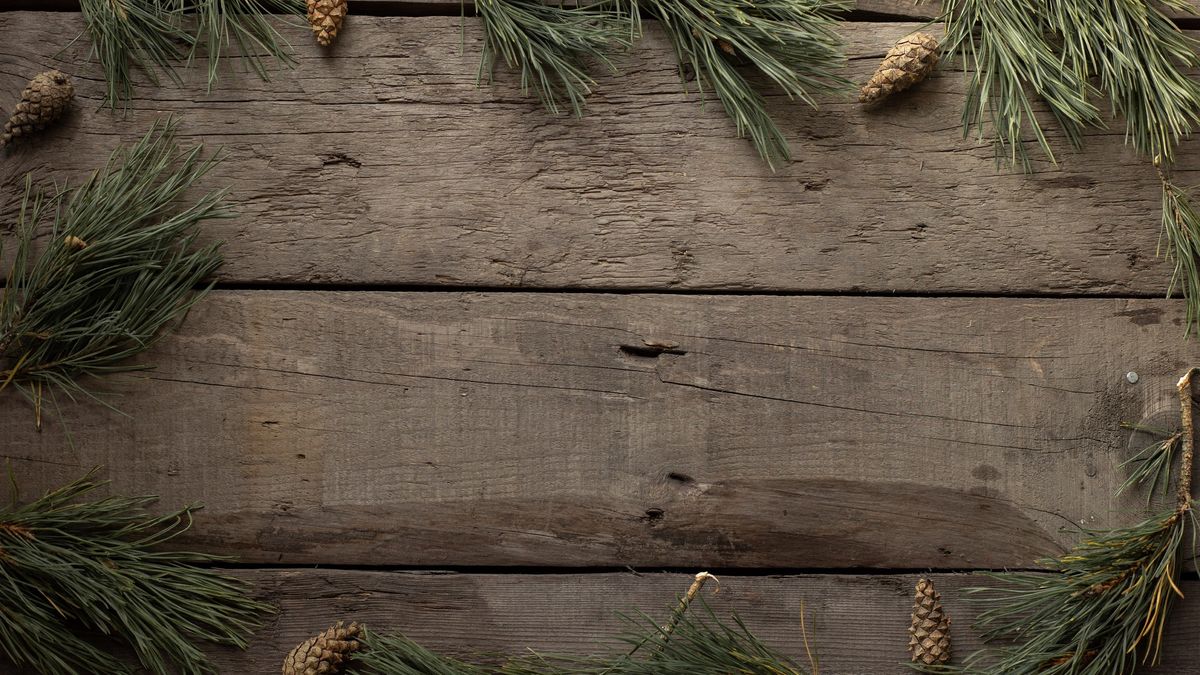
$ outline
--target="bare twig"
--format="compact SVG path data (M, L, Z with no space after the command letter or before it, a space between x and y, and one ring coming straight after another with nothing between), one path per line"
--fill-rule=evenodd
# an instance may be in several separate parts
M1180 399L1181 411L1181 422L1183 438L1183 449L1177 491L1177 513L1181 514L1190 510L1192 501L1191 492L1195 439L1191 385L1193 375L1200 369L1193 367L1187 371L1177 384Z

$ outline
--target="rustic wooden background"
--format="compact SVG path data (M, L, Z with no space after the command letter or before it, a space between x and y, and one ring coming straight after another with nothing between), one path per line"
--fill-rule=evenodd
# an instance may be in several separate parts
M1063 528L1123 524L1140 498L1113 498L1131 444L1119 421L1170 421L1175 379L1200 353L1184 336L1182 302L1163 299L1170 267L1158 258L1158 193L1153 169L1124 146L1121 126L1089 134L1085 149L1027 177L996 168L989 143L960 136L961 74L949 69L877 113L831 97L815 111L772 95L796 159L772 174L715 103L682 93L670 48L655 26L620 63L621 77L602 76L585 119L551 119L502 68L494 85L476 86L480 29L454 2L356 1L339 43L323 54L300 26L285 27L301 62L264 83L231 67L211 94L195 72L186 87L143 87L124 116L101 109L102 82L88 57L79 13L19 11L39 4L23 0L0 12L0 101L10 104L33 73L54 66L75 74L80 105L57 130L0 158L0 233L10 237L22 178L76 180L121 140L138 137L153 119L179 114L185 137L221 146L227 158L208 184L230 184L239 216L208 224L205 238L225 240L226 263L213 294L149 358L159 366L142 381L107 386L124 415L89 404L70 405L39 434L29 408L13 393L0 394L0 451L29 495L99 466L118 491L161 495L164 509L200 500L207 506L183 545L239 558L235 569L283 610L249 652L218 651L223 673L273 673L289 647L337 619L359 619L461 654L523 649L592 650L617 623L616 610L665 608L700 568L721 574L717 610L739 609L755 632L801 659L801 606L826 673L901 673L912 583L932 570L954 619L959 654L977 645L961 593L972 569L1025 568L1073 540ZM863 0L845 24L851 77L864 80L891 42L921 26L934 10L900 0ZM1190 576L1162 672L1197 673L1190 648L1200 624L1200 583ZM1200 183L1200 154L1185 147L1181 182Z

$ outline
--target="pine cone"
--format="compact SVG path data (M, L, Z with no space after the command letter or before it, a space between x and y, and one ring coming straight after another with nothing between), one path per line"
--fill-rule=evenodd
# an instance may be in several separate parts
M358 638L361 631L359 624L353 622L345 628L341 621L314 637L307 640L298 646L286 657L282 669L282 675L337 675L341 673L345 662L351 653L359 648Z
M42 73L33 78L22 93L21 100L4 126L3 132L0 136L0 147L6 146L12 139L28 135L43 129L50 123L61 117L67 108L74 94L74 90L69 76L57 70L51 70Z
M930 665L947 663L951 659L950 621L943 611L940 595L934 588L933 583L926 579L920 579L917 583L910 628L910 640L908 646L912 661Z
M925 79L939 60L937 39L928 34L918 32L901 39L887 54L868 82L861 89L859 101L866 104L874 104L895 93L906 89Z
M309 22L319 44L326 47L330 46L336 37L348 10L348 0L307 0L307 14Z

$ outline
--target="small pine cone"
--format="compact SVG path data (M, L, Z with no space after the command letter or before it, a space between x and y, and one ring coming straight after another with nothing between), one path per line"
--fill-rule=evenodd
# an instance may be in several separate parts
M912 661L930 665L947 663L951 659L950 621L943 611L940 595L934 588L933 583L926 579L920 579L916 586L916 591L909 631L910 639L908 646Z
M64 114L74 94L74 90L70 77L56 69L42 73L33 78L22 93L21 100L15 107L14 111L4 126L3 132L0 136L0 148L17 138L28 135L41 130Z
M866 104L874 104L897 92L904 90L920 82L928 76L938 61L938 40L931 35L918 32L901 39L887 54L873 75L860 91L859 102Z
M307 640L298 646L286 657L282 669L282 675L336 675L340 674L349 655L358 649L360 644L358 640L362 628L356 622L344 627L341 621L314 637Z
M307 0L307 12L308 20L319 44L326 47L330 46L336 37L348 10L348 0Z

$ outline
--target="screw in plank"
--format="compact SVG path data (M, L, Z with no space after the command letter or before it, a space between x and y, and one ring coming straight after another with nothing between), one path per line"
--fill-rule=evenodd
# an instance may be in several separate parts
M1130 371L1126 373L1125 377L1128 382L1132 384L1137 383L1139 379L1139 374L1133 371Z

